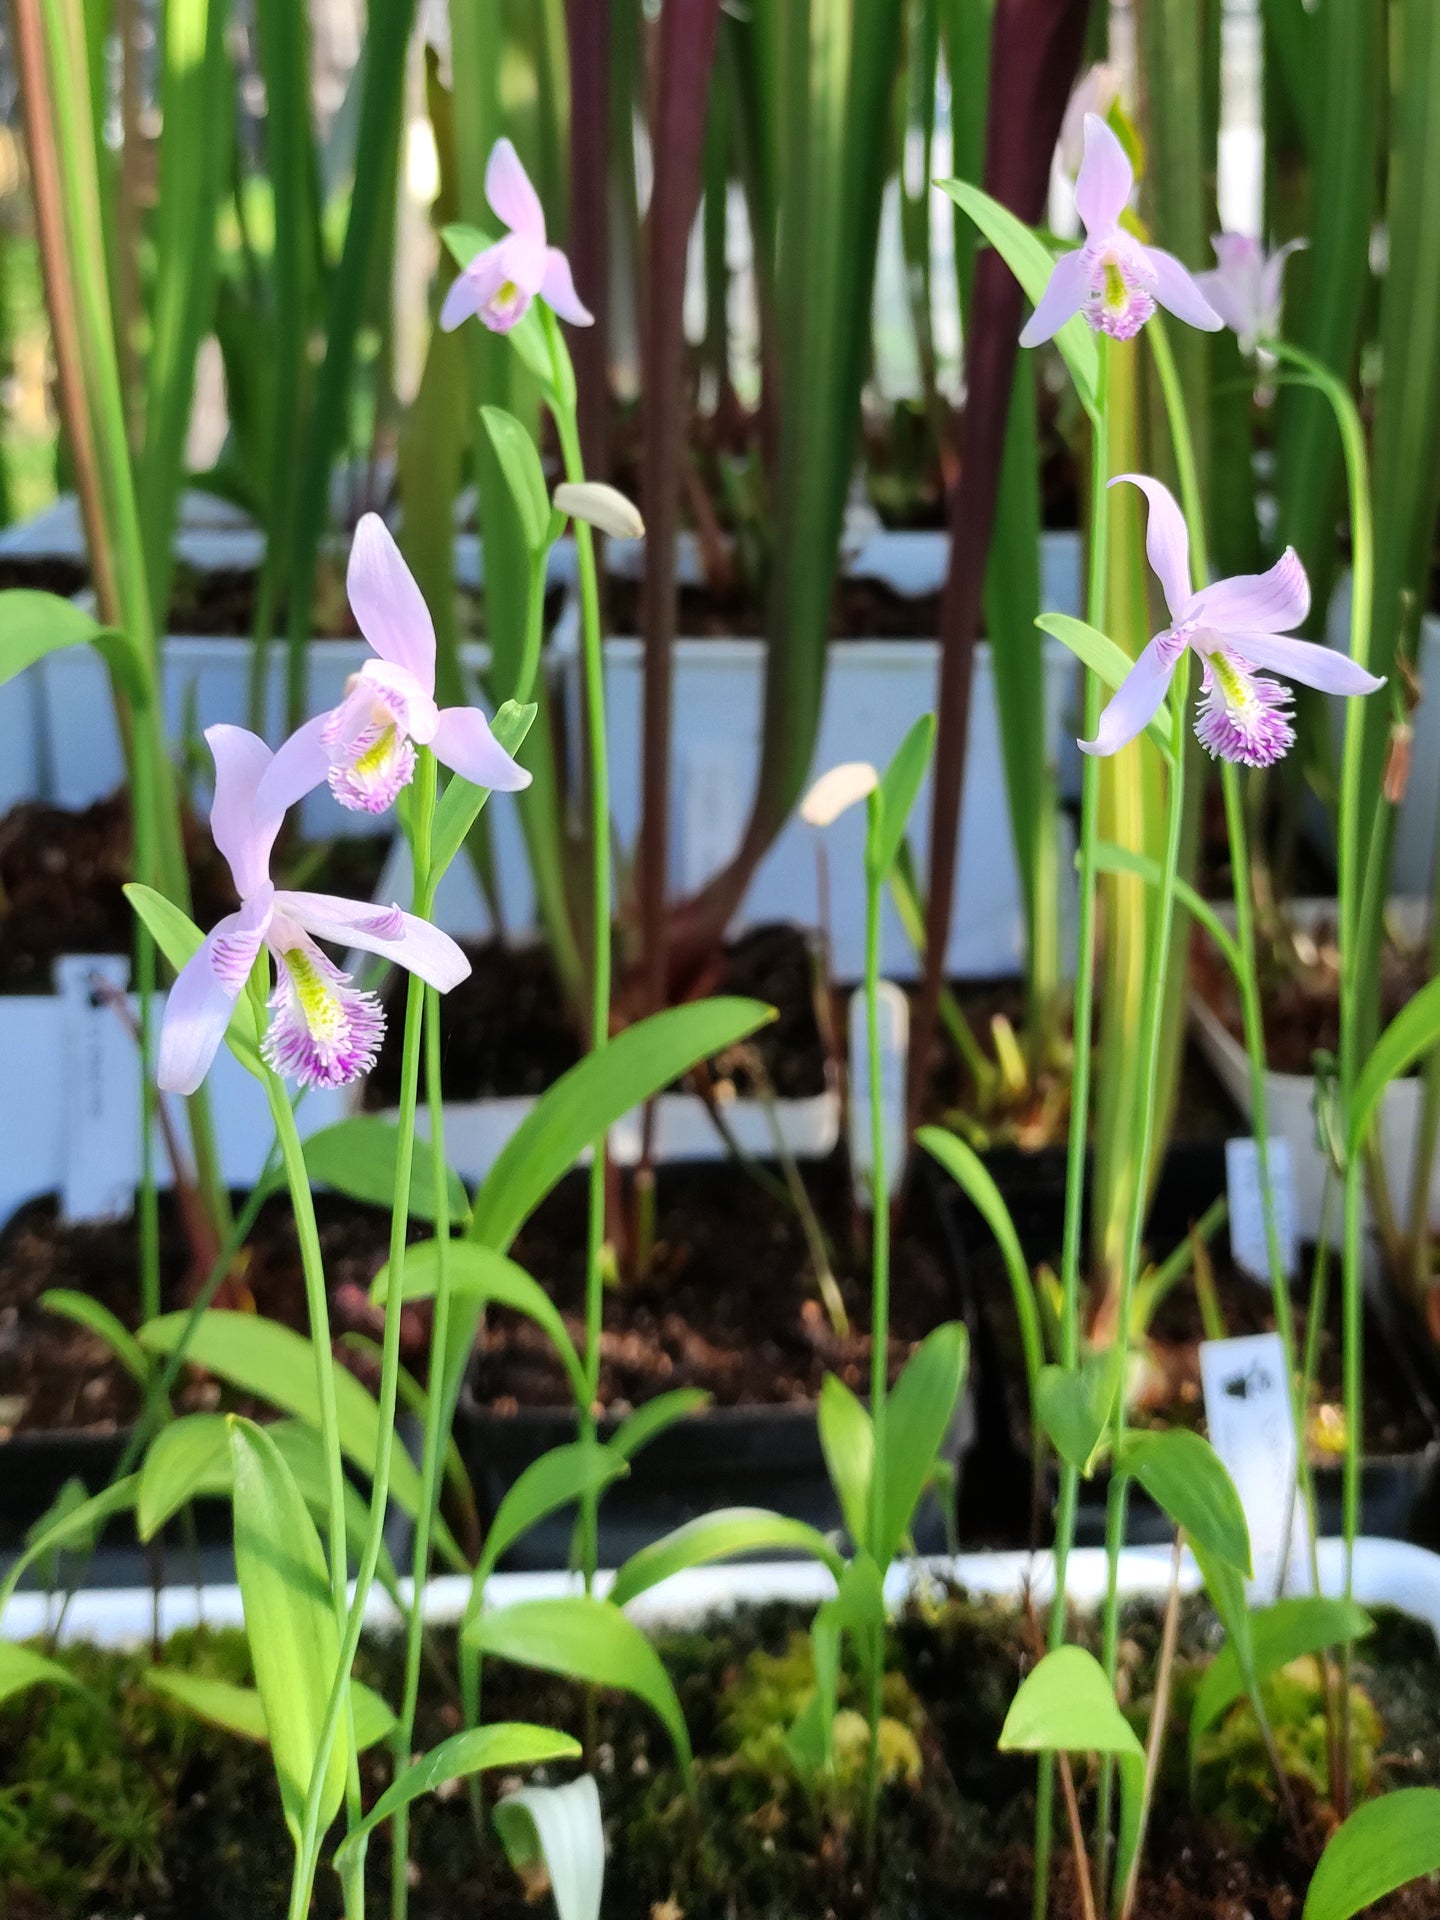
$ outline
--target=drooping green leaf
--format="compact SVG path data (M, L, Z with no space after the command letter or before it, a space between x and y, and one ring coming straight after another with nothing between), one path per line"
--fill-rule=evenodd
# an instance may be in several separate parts
M94 1296L71 1289L49 1289L40 1296L39 1304L48 1311L68 1319L93 1333L105 1343L126 1370L143 1387L149 1382L150 1370L146 1356L133 1336L116 1315Z
M903 843L908 822L933 752L936 720L932 714L924 714L910 727L884 774L871 810L874 823L865 855L872 874L883 879L891 869Z
M81 1684L62 1663L44 1656L25 1645L0 1640L0 1704L36 1685L54 1685L77 1690Z
M936 183L974 222L984 236L1002 256L1033 305L1037 305L1049 281L1056 260L1042 240L1016 216L976 186L960 180L948 180ZM1079 314L1067 322L1054 337L1083 405L1093 418L1097 408L1098 384L1098 353L1095 337Z
M709 1404L711 1397L707 1390L698 1388L680 1388L658 1395L637 1407L621 1421L610 1438L609 1444L627 1460L631 1460L674 1424L701 1411Z
M1290 1597L1250 1614L1251 1665L1249 1678L1243 1668L1239 1651L1229 1640L1210 1663L1195 1697L1190 1724L1190 1748L1192 1769L1200 1739L1234 1703L1259 1683L1294 1660L1351 1643L1373 1631L1373 1621L1354 1601L1315 1595Z
M653 1710L667 1730L688 1783L693 1774L690 1741L679 1701L659 1656L641 1631L614 1604L581 1595L521 1602L469 1621L464 1635L480 1652L601 1686L617 1688L634 1694Z
M110 1519L133 1506L138 1488L138 1475L128 1475L77 1505L67 1500L55 1508L46 1525L30 1529L24 1549L16 1555L0 1584L0 1617L8 1606L23 1576L33 1565L66 1548L78 1546L86 1550Z
M560 1787L524 1787L500 1799L494 1810L495 1825L512 1866L529 1882L541 1865L549 1882L558 1920L599 1920L603 1890L605 1842L598 1789L593 1776L587 1774Z
M145 1687L171 1700L200 1719L257 1744L269 1745L269 1730L263 1702L257 1690L209 1676L153 1665L145 1674ZM351 1687L354 1729L358 1749L363 1752L387 1739L395 1728L395 1716L387 1704L372 1690L356 1680Z
M527 1465L505 1493L488 1530L471 1591L477 1602L486 1581L505 1551L545 1517L576 1502L588 1493L601 1491L628 1471L626 1459L613 1448L587 1439L556 1447Z
M619 1607L671 1576L692 1567L755 1552L804 1553L821 1562L839 1579L843 1570L842 1559L822 1534L807 1523L763 1509L742 1507L718 1510L685 1524L633 1554L618 1571L610 1598Z
M1440 1871L1440 1788L1411 1787L1392 1790L1356 1809L1327 1844L1308 1891L1301 1920L1348 1920L1407 1883Z
M1430 980L1401 1010L1385 1028L1359 1075L1351 1107L1349 1150L1352 1155L1360 1155L1387 1085L1404 1074L1440 1041L1440 978Z
M598 1053L591 1053L549 1088L501 1152L477 1196L468 1235L481 1244L503 1250L536 1206L591 1145L623 1117L701 1061L748 1036L775 1018L774 1009L754 1000L722 996L662 1011L624 1030Z
M1175 900L1197 921L1202 924L1237 978L1242 970L1240 954L1234 937L1211 905L1185 880L1177 876L1174 881ZM1096 871L1132 875L1157 888L1161 883L1162 874L1159 862L1137 850L1102 841L1095 848Z
M580 1756L580 1746L572 1737L552 1729L523 1723L497 1723L484 1727L466 1730L445 1740L405 1768L346 1837L336 1855L337 1866L379 1826L393 1817L401 1808L450 1781L488 1769L521 1767Z
M888 1564L909 1531L914 1512L929 1478L962 1394L969 1356L968 1331L962 1323L951 1321L933 1330L909 1359L886 1403L886 1459L883 1536L879 1544L880 1563Z
M551 517L551 502L535 441L518 420L505 409L491 405L481 405L480 415L501 470L505 477L523 529L527 546L533 555L548 546Z
M1198 1545L1248 1577L1252 1572L1250 1542L1244 1509L1227 1469L1208 1441L1186 1429L1177 1428L1151 1432L1127 1431L1118 1463L1120 1471L1138 1481L1154 1501Z
M184 912L158 892L140 882L127 883L123 890L130 904L155 941L157 948L177 975L199 949L204 936ZM237 997L226 1033L227 1043L236 1057L255 1077L263 1079L266 1071L259 1057L259 1038L253 1006L246 992Z
M1118 1343L1109 1348L1087 1354L1077 1370L1048 1365L1041 1370L1036 1389L1036 1408L1041 1422L1059 1457L1088 1478L1103 1447L1124 1364L1124 1348Z
M850 1388L835 1375L827 1375L822 1383L818 1407L818 1430L827 1471L852 1542L858 1546L866 1541L869 1530L871 1490L874 1455L873 1428L869 1413Z
M235 1559L248 1637L287 1826L298 1842L306 1798L339 1655L339 1638L323 1550L302 1497L272 1440L254 1423L235 1418L230 1422L234 1467ZM327 1825L339 1810L344 1788L345 1742L336 1740L329 1758L322 1800L322 1819Z
M1113 691L1121 685L1134 664L1126 651L1108 636L1079 618L1061 613L1046 613L1036 623L1045 632L1063 642L1085 666ZM1165 712L1165 708L1147 724L1147 735L1169 764L1173 759L1170 736L1167 730Z
M131 695L143 697L144 678L134 651L122 634L101 625L86 611L70 599L44 591L16 588L0 592L0 686L50 654L77 645L92 645Z
M490 790L470 783L458 775L451 775L437 806L432 834L431 866L437 874L446 871L458 854L470 830L489 797ZM513 757L527 738L538 711L536 703L520 704L507 699L496 711L491 722L491 732L498 744Z
M313 1186L327 1187L362 1204L389 1209L394 1202L399 1128L393 1121L369 1114L352 1116L309 1135L304 1146L306 1166ZM433 1222L435 1215L433 1184L427 1150L417 1157L421 1167L413 1168L409 1209L411 1218ZM448 1170L450 1218L459 1224L468 1216L468 1197L458 1174ZM283 1169L272 1174L272 1185L276 1191L286 1184Z

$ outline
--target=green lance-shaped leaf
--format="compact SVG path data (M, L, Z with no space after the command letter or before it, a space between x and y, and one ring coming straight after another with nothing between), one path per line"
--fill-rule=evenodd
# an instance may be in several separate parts
M478 1606L486 1581L505 1552L528 1531L551 1514L577 1502L588 1493L598 1493L628 1471L627 1461L614 1448L589 1440L580 1440L557 1447L527 1465L505 1493L488 1531L474 1577L471 1608Z
M1113 691L1121 685L1135 663L1116 642L1096 628L1074 616L1058 613L1046 613L1036 622L1040 629L1065 644L1085 666ZM1162 707L1160 714L1148 723L1145 733L1169 765L1173 760L1172 744L1168 733L1166 710Z
M1372 1631L1373 1621L1356 1603L1341 1598L1308 1595L1288 1598L1249 1614L1250 1672L1244 1670L1239 1649L1229 1640L1210 1663L1195 1697L1190 1722L1190 1758L1193 1773L1200 1739L1232 1706L1269 1676L1296 1660L1356 1641Z
M359 1203L390 1209L395 1195L399 1127L393 1122L374 1115L355 1115L309 1135L304 1146L306 1168L313 1185L329 1188ZM426 1154L423 1178L412 1177L409 1211L412 1218L431 1222L435 1218L433 1184ZM458 1174L449 1169L447 1178L451 1219L462 1220L468 1216L468 1197ZM279 1191L285 1184L284 1170L276 1170L271 1177L271 1189Z
M884 1533L878 1544L878 1558L882 1567L891 1560L909 1531L915 1508L927 1483L961 1397L967 1369L969 1351L967 1330L960 1322L950 1322L933 1330L909 1359L889 1397L886 1410L887 1440L884 1497Z
M0 1704L37 1685L54 1685L78 1691L81 1684L61 1662L49 1658L24 1645L0 1641Z
M1410 1881L1440 1872L1440 1788L1412 1787L1391 1791L1355 1810L1330 1840L1319 1862L1305 1901L1302 1920L1348 1920Z
M1210 1443L1197 1434L1179 1428L1153 1432L1130 1431L1125 1434L1118 1462L1119 1471L1136 1480L1171 1519L1198 1546L1248 1577L1252 1571L1250 1540L1243 1506L1228 1471Z
M134 697L144 698L145 678L135 652L122 634L99 624L92 616L70 600L48 592L18 588L0 592L0 686L50 654L78 645L92 645L127 691Z
M437 806L432 836L432 868L437 874L446 871L458 854L472 826L489 798L490 790L475 785L454 774L447 782ZM529 733L538 711L536 703L522 704L507 699L496 711L491 723L491 732L498 744L513 757L517 754Z
M893 757L870 804L871 825L866 852L867 864L873 877L883 880L890 872L903 843L909 819L930 761L935 740L935 718L925 713L911 726Z
M936 183L974 222L988 242L1000 253L1033 305L1038 305L1049 280L1056 259L1044 242L1016 216L977 187L961 180L949 180ZM1098 352L1094 335L1081 315L1076 315L1059 330L1054 340L1063 357L1083 406L1093 419L1098 403Z
M827 1375L822 1383L818 1409L818 1430L827 1471L853 1544L863 1545L867 1535L874 1454L873 1426L870 1415L853 1391L835 1375Z
M1118 1342L1107 1349L1087 1354L1077 1369L1048 1365L1042 1368L1036 1386L1036 1408L1041 1423L1061 1459L1088 1478L1103 1448L1124 1365L1124 1348Z
M709 1404L711 1396L707 1390L698 1388L682 1388L669 1391L643 1403L624 1418L610 1437L609 1445L628 1461L650 1445L674 1424L699 1412Z
M324 1556L309 1512L273 1441L255 1424L236 1418L230 1423L234 1466L235 1560L259 1697L262 1701L286 1824L298 1842L306 1799L339 1656L339 1638ZM321 1802L322 1826L334 1818L342 1802L346 1762L344 1742L335 1742L328 1761Z
M487 404L480 407L480 416L515 505L528 547L532 554L543 551L550 544L551 508L549 493L534 440L519 420L503 408Z
M1440 977L1428 982L1386 1027L1360 1072L1351 1106L1349 1149L1352 1156L1362 1151L1376 1111L1389 1083L1404 1074L1440 1040Z
M66 1548L77 1547L87 1551L108 1520L133 1506L138 1488L138 1475L130 1474L78 1504L68 1497L66 1488L45 1522L29 1530L24 1548L15 1557L0 1584L0 1617L8 1606L23 1576L31 1567Z
M621 1607L640 1594L685 1569L756 1552L806 1553L824 1565L839 1579L844 1567L840 1556L817 1529L799 1520L764 1509L739 1507L720 1510L697 1518L636 1552L618 1571L610 1598Z
M466 1638L482 1653L598 1685L628 1691L651 1707L669 1734L688 1785L693 1777L691 1747L682 1709L662 1662L645 1636L614 1604L579 1595L518 1603L472 1620L465 1629Z
M506 1248L530 1213L595 1140L635 1107L648 1100L701 1061L748 1036L777 1017L773 1008L754 1000L723 996L665 1010L624 1030L598 1054L590 1054L548 1089L499 1155L477 1197L468 1234L473 1240L498 1249Z
M1197 921L1202 924L1238 979L1243 968L1236 940L1214 909L1188 882L1177 876L1174 880L1175 900ZM1146 854L1108 842L1100 842L1095 849L1095 865L1098 872L1132 875L1157 888L1163 879L1160 863Z
M562 1732L526 1723L500 1723L465 1731L448 1738L404 1769L342 1843L336 1854L336 1866L353 1855L375 1829L417 1799L452 1781L487 1769L523 1767L550 1761L579 1758L581 1750L577 1741Z
M147 1357L134 1337L113 1312L92 1296L74 1290L61 1288L47 1290L40 1298L39 1304L47 1311L68 1319L100 1338L110 1349L120 1363L142 1387L149 1383L150 1369Z
M605 1842L598 1789L593 1777L589 1773L561 1787L524 1787L504 1797L494 1808L495 1824L510 1863L528 1882L536 1868L544 1865L559 1920L599 1920L603 1888Z
M258 1690L183 1670L154 1666L148 1669L143 1680L147 1689L173 1702L198 1718L255 1744L270 1745L269 1726L262 1698ZM395 1715L381 1697L358 1681L351 1681L351 1699L357 1749L363 1752L389 1738L396 1725Z

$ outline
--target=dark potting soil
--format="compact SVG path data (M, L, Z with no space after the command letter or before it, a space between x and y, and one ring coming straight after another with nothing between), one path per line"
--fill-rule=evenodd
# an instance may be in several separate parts
M903 595L878 580L846 577L836 584L830 627L831 639L933 639L938 631L940 594ZM685 638L752 638L765 633L765 611L748 583L739 580L732 589L721 591L708 585L680 587L676 635ZM618 578L608 584L608 617L611 632L630 636L643 632L643 584Z
M134 874L129 799L119 794L80 810L67 810L39 802L24 802L0 819L0 992L36 993L49 991L53 959L64 954L130 953L135 943L135 916L122 891ZM290 839L281 841L273 867L278 882L368 899L378 879L388 839L368 836L312 846ZM183 828L196 923L206 929L238 905L228 868L205 828L186 813Z
M809 1404L831 1371L862 1395L869 1390L869 1251L853 1218L844 1168L838 1158L804 1171L805 1186L833 1250L835 1276L852 1326L847 1337L837 1337L821 1304L801 1224L793 1211L730 1164L667 1166L657 1169L655 1248L650 1274L624 1280L606 1290L599 1401L615 1414L676 1387L704 1387L720 1406ZM572 1402L565 1376L546 1338L529 1320L497 1310L487 1316L472 1376L478 1399L495 1411L566 1407ZM573 1175L537 1211L516 1240L512 1257L545 1286L578 1340L583 1324L586 1181ZM946 1267L917 1229L902 1235L893 1249L890 1369L893 1378L922 1337L959 1313Z
M441 1000L442 1076L447 1101L538 1095L580 1059L585 1051L576 1017L566 1002L548 950L542 946L508 946L493 942L463 944L473 966L470 976ZM777 1098L804 1098L825 1091L826 1054L816 1014L812 958L807 936L796 927L778 925L753 928L726 949L723 966L710 992L755 998L777 1008L778 1018L752 1038L710 1062L711 1078L741 1096L757 1093L757 1065ZM378 1108L398 1099L403 1035L403 989L392 979L385 995L391 1016L381 1055L367 1085L367 1104Z
M0 1439L15 1433L65 1430L108 1435L129 1426L141 1408L140 1388L99 1336L44 1308L39 1297L49 1289L69 1288L96 1299L133 1332L140 1324L136 1221L70 1226L58 1220L54 1201L41 1199L19 1210L0 1234ZM370 1355L352 1348L341 1336L351 1332L378 1340L383 1321L367 1304L368 1286L388 1255L389 1214L322 1192L315 1200L337 1352L373 1390L379 1371ZM299 1246L289 1198L277 1196L266 1203L217 1305L258 1312L308 1334ZM175 1310L188 1305L206 1274L196 1273L173 1196L162 1195L160 1207L162 1307ZM215 1379L193 1372L177 1390L177 1404L187 1412L235 1403ZM402 1347L407 1364L422 1365L428 1346L429 1309L407 1306L402 1319ZM416 1223L411 1238L429 1232Z
M663 1634L656 1643L684 1708L695 1756L695 1800L688 1797L661 1724L631 1697L601 1692L592 1757L607 1831L604 1910L609 1920L1029 1920L1035 1762L995 1751L1002 1720L1029 1660L1026 1630L1016 1610L955 1595L907 1612L889 1640L884 1702L884 1772L875 1887L866 1889L860 1865L859 1747L815 1800L798 1781L782 1738L813 1684L803 1610L768 1605ZM20 1696L0 1707L0 1793L13 1807L0 1860L0 1901L9 1920L59 1920L141 1913L149 1920L243 1920L285 1910L291 1856L268 1751L205 1726L146 1691L147 1651L106 1655L85 1647L65 1655L90 1691ZM1298 1920L1305 1887L1333 1820L1311 1781L1319 1696L1303 1674L1282 1676L1267 1701L1301 1814L1298 1835L1283 1826L1247 1705L1236 1707L1202 1749L1200 1805L1192 1806L1185 1777L1186 1712L1217 1630L1201 1602L1184 1602L1171 1711L1136 1910L1150 1920ZM1440 1663L1429 1631L1383 1613L1355 1659L1363 1789L1440 1780ZM414 1802L410 1835L410 1909L416 1920L529 1920L549 1893L520 1885L487 1823L478 1837L463 1783ZM485 1677L486 1720L523 1719L584 1734L585 1698L573 1684L490 1660ZM1120 1663L1122 1695L1149 1711L1160 1632L1158 1610L1150 1603L1125 1608ZM460 1727L452 1640L435 1635L436 1664L424 1667L416 1745L427 1750ZM243 1637L233 1631L177 1636L164 1663L244 1685L252 1678ZM1050 1920L1076 1920L1078 1909L1067 1828L1057 1819ZM391 1828L382 1825L369 1844L367 1914L388 1914ZM369 1642L361 1649L361 1676L395 1698L401 1659L395 1642ZM1369 1910L1379 1920L1434 1920L1435 1889L1421 1882ZM383 1746L362 1758L363 1798L371 1805L389 1779ZM836 1748L844 1755L859 1699L843 1676ZM328 1920L339 1913L338 1888L328 1869L319 1876L314 1912ZM1077 1766L1082 1818L1093 1820L1094 1778ZM486 1774L479 1789L486 1805L520 1780ZM558 1785L576 1768L557 1764L530 1777Z
M68 599L79 591L88 581L88 568L83 563L56 556L29 556L22 554L0 554L0 590L23 589L48 592Z

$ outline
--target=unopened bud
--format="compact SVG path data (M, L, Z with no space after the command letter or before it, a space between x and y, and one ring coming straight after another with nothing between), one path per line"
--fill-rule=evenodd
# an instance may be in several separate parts
M619 539L638 539L644 535L644 522L636 506L618 490L603 482L567 483L555 488L553 503L557 511L576 520L585 522L608 536Z
M879 777L875 768L867 762L847 762L833 767L817 779L800 804L801 819L814 828L826 828L852 805L865 798L879 786Z

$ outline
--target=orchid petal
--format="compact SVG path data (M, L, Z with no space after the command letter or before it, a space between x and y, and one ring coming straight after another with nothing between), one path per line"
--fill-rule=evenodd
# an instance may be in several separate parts
M328 751L322 743L321 736L329 716L321 713L305 723L286 739L274 754L256 786L254 801L254 815L258 834L270 836L264 842L266 862L281 821L290 808L326 780L330 763Z
M451 284L442 306L439 323L442 331L453 331L470 317L479 313L498 292L506 277L503 243L497 243L477 253Z
M1253 666L1280 673L1288 678L1332 695L1364 695L1375 691L1385 684L1384 678L1374 676L1345 653L1331 647L1286 636L1264 632L1230 630L1225 635L1225 644L1244 656Z
M258 736L239 726L218 723L205 730L205 736L216 765L215 789L210 818L212 838L229 865L237 891L243 900L254 894L268 878L268 859L275 832L271 830L268 841L257 823L256 795L274 760L270 748Z
M485 179L485 197L492 210L511 230L538 240L544 246L546 229L543 207L513 144L508 138L502 137L496 141L489 158Z
M1134 172L1121 141L1105 121L1091 112L1084 117L1084 152L1076 180L1075 205L1088 235L1093 238L1105 234L1117 224L1127 204L1134 186Z
M495 739L484 715L477 708L457 707L440 711L431 746L440 761L474 785L501 792L519 791L531 784L532 774L519 766Z
M1234 576L1214 583L1196 593L1188 615L1197 624L1227 634L1239 628L1267 633L1284 633L1303 623L1310 609L1310 591L1307 573L1293 548L1287 548L1278 561L1263 574Z
M1169 490L1158 480L1140 474L1122 474L1114 477L1109 484L1113 486L1123 481L1139 487L1146 496L1149 508L1146 541L1147 556L1152 570L1160 582L1172 618L1178 621L1186 614L1193 597L1191 579L1188 531L1181 510Z
M1197 274L1194 278L1202 297L1220 317L1223 324L1243 340L1250 338L1255 319L1250 298L1230 270L1222 268Z
M558 248L547 248L544 276L539 292L558 317L576 325L593 325L594 316L581 302L575 290L571 268L567 256Z
M1097 756L1111 755L1136 738L1147 726L1163 702L1183 647L1168 633L1158 635L1149 642L1101 714L1095 739L1077 742L1082 752Z
M1260 241L1248 235L1226 231L1212 235L1212 244L1221 272L1233 277L1243 274L1258 266L1262 257Z
M1282 302L1284 271L1291 255L1308 247L1308 239L1298 238L1289 241L1268 258L1260 269L1258 299L1258 316L1266 332L1277 331Z
M1150 291L1158 302L1179 319L1200 330L1220 331L1225 323L1200 290L1193 275L1172 255L1159 248L1148 246L1142 250L1153 277Z
M440 714L433 697L408 669L385 660L373 660L366 663L359 676L359 690L373 690L405 735L423 745L431 744Z
M454 940L429 923L401 910L319 893L286 891L275 896L276 910L286 914L315 937L380 955L411 971L441 992L448 991L471 973L470 963Z
M365 513L356 528L347 571L347 595L362 633L378 655L412 674L424 693L434 696L436 635L426 603L384 521L376 513Z
M267 883L259 897L217 923L182 970L167 997L160 1036L157 1082L162 1091L184 1095L194 1094L202 1082L223 1039L238 996L243 989L272 916L272 893Z
M1039 303L1018 338L1022 347L1035 347L1052 338L1066 322L1079 311L1089 292L1089 269L1084 250L1078 249L1058 257Z

